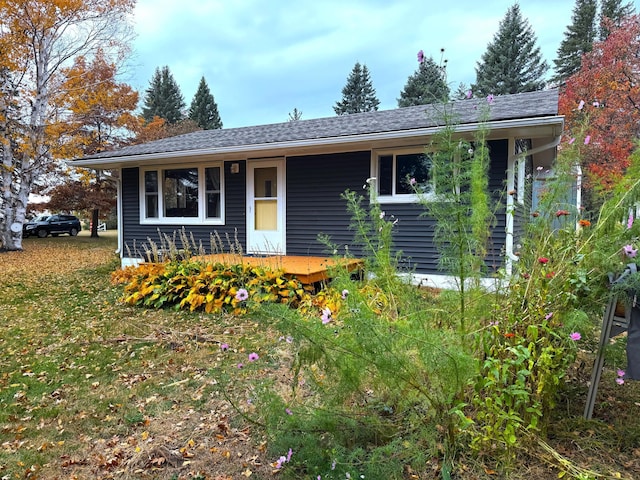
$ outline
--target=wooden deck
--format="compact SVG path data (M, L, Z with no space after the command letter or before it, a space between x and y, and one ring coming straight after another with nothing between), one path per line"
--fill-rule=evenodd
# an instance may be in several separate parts
M352 272L363 268L364 262L359 259L336 259L328 257L306 256L275 255L271 256L244 256L236 254L213 254L200 257L204 260L216 263L231 264L247 264L253 266L262 266L283 270L285 274L296 278L304 284L314 284L318 282L325 281L329 279L328 271L332 268L338 266Z

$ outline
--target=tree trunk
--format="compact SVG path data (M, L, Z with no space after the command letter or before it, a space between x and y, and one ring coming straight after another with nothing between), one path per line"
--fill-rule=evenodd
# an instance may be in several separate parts
M91 238L99 238L98 231L99 213L99 209L95 207L92 211L91 230Z

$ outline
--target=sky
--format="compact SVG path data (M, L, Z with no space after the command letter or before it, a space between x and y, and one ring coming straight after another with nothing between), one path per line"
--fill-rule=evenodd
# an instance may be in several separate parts
M138 0L132 24L136 34L130 68L124 80L141 93L141 100L156 68L167 65L179 86L188 107L203 75L217 104L224 128L285 122L295 107L302 112L302 119L334 116L333 106L339 101L348 76L356 62L367 65L382 110L393 109L408 78L418 68L417 53L420 49L437 62L447 59L447 80L454 92L461 82L468 85L475 81L475 67L498 29L499 23L514 0L457 0L453 2L425 0ZM551 67L566 28L571 22L574 0L519 0L521 12L533 28L543 57Z

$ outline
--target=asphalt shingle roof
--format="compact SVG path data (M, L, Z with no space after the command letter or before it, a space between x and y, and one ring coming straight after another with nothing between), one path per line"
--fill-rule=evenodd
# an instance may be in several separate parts
M444 124L444 109L459 124L471 124L479 122L488 105L487 99L467 99L453 102L447 105L439 104L408 107L391 110L371 112L247 127L200 131L109 151L86 157L86 159L111 158L217 148L227 148L295 141L345 137L349 136L412 130L422 128L436 127ZM493 121L551 116L558 115L558 90L553 90L499 96L495 97L489 109L489 116L484 120Z

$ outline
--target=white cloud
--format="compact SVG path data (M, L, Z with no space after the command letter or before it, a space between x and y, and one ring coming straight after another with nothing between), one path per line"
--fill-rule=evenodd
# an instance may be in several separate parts
M333 115L332 105L339 99L348 74L357 60L369 67L382 108L395 108L396 100L408 77L417 68L416 53L421 49L439 61L441 48L445 48L450 82L455 89L460 82L471 83L475 78L475 66L513 0L459 0L451 5L413 0L394 1L334 0L320 2L308 0L261 2L257 0L221 1L199 0L138 0L135 17L136 33L133 86L143 92L157 66L169 65L189 105L200 78L204 75L218 104L225 127L285 121L288 113L295 107L303 111L303 118ZM546 59L551 64L564 31L571 20L572 2L557 2L553 0L520 0L522 14L530 21Z

